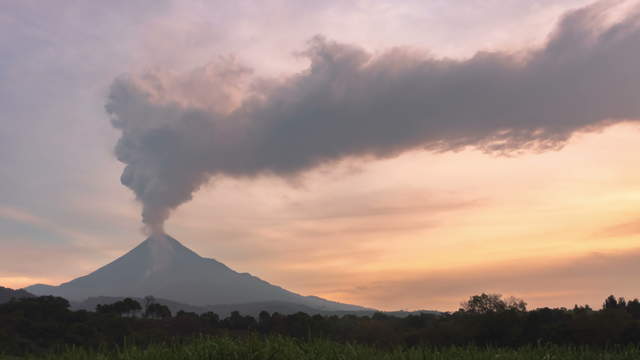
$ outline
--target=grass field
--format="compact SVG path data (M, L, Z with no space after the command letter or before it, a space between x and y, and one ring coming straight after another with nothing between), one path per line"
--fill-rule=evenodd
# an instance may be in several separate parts
M304 360L308 359L327 360L344 360L348 359L365 360L414 360L547 360L597 360L640 360L640 347L627 347L605 350L552 346L531 347L518 349L462 347L451 347L443 349L423 348L418 347L406 349L383 350L368 346L345 344L319 340L308 342L302 342L294 339L282 337L270 337L265 339L253 337L243 339L224 337L200 337L183 344L155 345L143 348L131 345L118 350L100 351L72 348L46 356L30 357L25 359L70 360L98 360L102 359L135 360L224 359L251 360Z

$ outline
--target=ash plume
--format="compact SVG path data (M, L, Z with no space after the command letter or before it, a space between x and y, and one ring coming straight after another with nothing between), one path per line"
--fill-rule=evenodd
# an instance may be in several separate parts
M438 58L407 49L396 48L374 56L358 46L330 41L319 36L312 39L303 54L309 59L310 66L300 73L277 79L256 79L251 77L251 70L230 59L182 75L152 74L119 77L113 83L106 108L114 127L123 132L115 150L117 158L127 165L120 179L124 185L132 189L143 206L143 222L159 233L171 210L191 199L195 191L216 176L251 177L267 174L287 177L348 157L387 158L414 149L442 152L473 148L494 154L559 149L577 132L597 130L611 124L640 118L640 8L636 5L612 23L609 16L614 2L606 1L566 14L543 47L525 53L481 52L466 60Z

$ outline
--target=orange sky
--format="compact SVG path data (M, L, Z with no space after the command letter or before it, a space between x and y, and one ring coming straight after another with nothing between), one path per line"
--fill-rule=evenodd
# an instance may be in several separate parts
M475 292L490 291L524 297L532 305L572 306L575 302L596 305L610 292L629 297L639 294L634 277L640 253L640 225L636 211L640 202L640 172L633 163L640 148L637 141L638 125L619 125L598 133L577 135L562 151L498 158L472 151L436 155L417 151L393 159L369 162L354 161L318 170L292 182L267 177L252 181L220 180L199 192L193 201L178 209L168 225L168 232L204 256L213 257L239 271L247 271L297 292L386 309L455 309L459 302ZM19 287L38 282L58 283L93 270L142 240L142 234L110 245L94 244L103 251L94 256L64 263L69 266L34 276L14 274L0 276L3 286ZM135 229L138 216L136 208L117 198L103 200L104 208L120 215ZM42 250L15 249L19 252L42 254ZM77 235L89 249L92 240ZM575 273L585 273L581 280L572 279ZM600 272L605 276L590 279L591 274ZM36 223L34 219L26 218L22 221Z

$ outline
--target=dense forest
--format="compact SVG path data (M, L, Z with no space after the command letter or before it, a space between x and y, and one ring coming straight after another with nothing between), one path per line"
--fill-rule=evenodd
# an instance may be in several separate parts
M95 311L71 311L67 299L49 296L17 299L0 305L0 354L17 355L55 351L72 345L88 348L105 348L133 344L144 346L157 343L174 343L191 339L196 335L241 337L270 335L281 335L305 341L320 340L371 345L380 348L413 347L419 345L435 347L465 346L469 345L514 348L532 345L584 345L595 348L606 348L622 345L640 345L640 300L627 300L611 296L605 299L601 309L595 310L587 306L576 306L572 309L558 308L541 308L528 311L524 301L512 298L504 299L499 295L481 294L469 298L459 310L451 313L410 315L403 318L376 313L372 316L326 316L301 313L286 315L263 312L256 318L235 312L223 319L214 313L197 314L182 311L174 314L165 306L154 302L152 297L147 297L143 303L130 299L97 306Z

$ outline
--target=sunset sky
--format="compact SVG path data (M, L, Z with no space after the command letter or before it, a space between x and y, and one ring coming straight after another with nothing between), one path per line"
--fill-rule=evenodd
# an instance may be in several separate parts
M385 1L131 1L117 0L108 2L42 1L0 1L0 286L19 288L37 283L58 284L84 275L120 256L146 238L139 200L119 181L125 165L117 159L114 148L125 130L113 127L110 118L135 118L139 106L155 114L192 110L221 122L246 118L231 115L253 91L268 99L263 103L246 105L247 123L263 119L281 132L255 135L270 140L311 133L298 147L286 147L290 162L246 150L234 126L228 126L229 144L208 144L222 139L189 138L196 148L230 153L205 169L216 176L204 179L189 201L182 201L165 223L165 230L192 250L295 292L386 310L411 309L455 310L471 294L491 292L525 298L530 307L588 305L599 307L606 295L640 297L640 168L636 165L640 147L640 69L631 66L640 58L640 3L636 1L537 0ZM345 61L340 80L350 100L349 86L377 94L377 76L415 71L424 60L437 72L440 66L454 68L432 76L416 70L416 91L442 97L442 120L431 120L423 137L387 130L396 118L380 119L381 136L341 140L340 126L304 132L329 105L345 104L346 111L375 117L354 105L322 99L312 103L289 99L291 84L325 84L312 69ZM545 72L552 56L559 69L573 69L571 61L591 52L576 44L584 32L599 34L604 56L579 62L594 76L573 78ZM407 93L389 101L399 117L423 115ZM495 99L516 92L510 105L496 110L474 105L474 99ZM504 71L517 74L499 91L482 80L500 78ZM308 113L311 120L278 123L279 116ZM122 127L144 133L148 118ZM350 126L365 125L354 133L372 134L367 118ZM421 89L420 76L439 82L437 87ZM477 86L456 98L459 83ZM348 80L352 58L356 61L358 76ZM328 92L336 96L344 90L332 82ZM243 130L260 132L263 128L246 126ZM556 93L571 88L579 95ZM580 101L592 95L598 104ZM492 123L493 113L506 119ZM540 116L546 121L529 127Z

